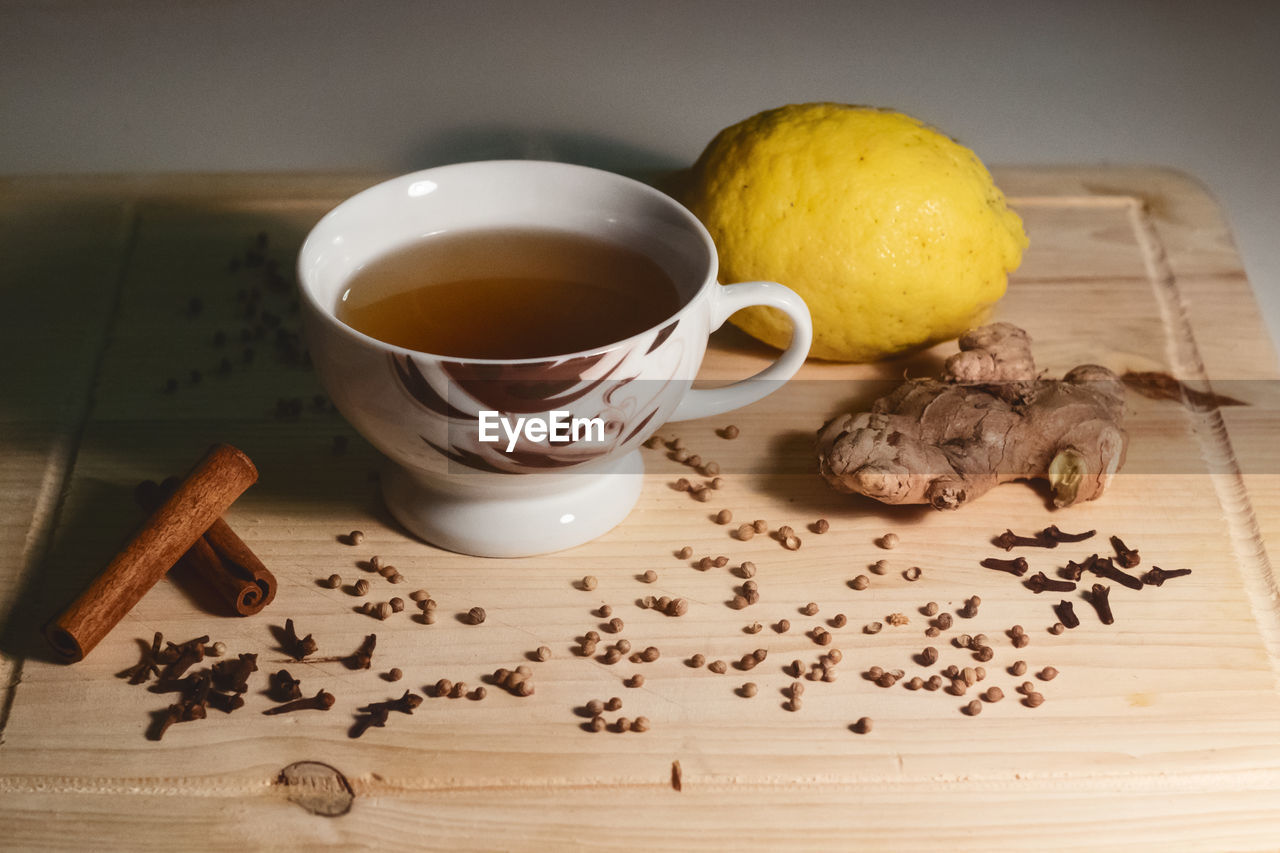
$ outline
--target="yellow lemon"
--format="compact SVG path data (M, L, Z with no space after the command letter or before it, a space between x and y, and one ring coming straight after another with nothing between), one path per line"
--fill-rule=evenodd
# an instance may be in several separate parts
M707 226L719 250L722 281L774 280L790 286L806 300L815 324L812 356L828 360L869 361L957 336L981 322L1006 289L1008 273L1017 268L1028 242L1019 216L1010 209L987 169L972 151L910 116L888 110L831 103L789 105L760 113L722 131L712 140L683 180L682 200ZM780 349L789 341L790 322L777 310L758 306L735 314L731 321L750 334Z

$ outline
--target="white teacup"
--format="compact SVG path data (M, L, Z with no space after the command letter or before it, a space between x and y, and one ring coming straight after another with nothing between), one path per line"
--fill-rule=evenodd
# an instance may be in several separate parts
M442 548L484 556L522 556L564 549L590 540L618 525L636 503L642 484L641 443L667 422L721 414L764 397L800 369L813 334L808 310L797 294L777 283L717 284L717 253L707 230L685 207L648 185L602 170L553 162L493 161L456 164L422 171L383 182L346 200L319 221L301 248L298 267L309 354L333 402L358 431L391 460L381 484L390 511L410 532ZM679 291L679 309L667 319L627 339L587 351L527 359L467 359L417 352L372 338L338 321L334 312L354 274L374 260L438 233L511 228L555 229L613 242L643 253L669 274ZM691 389L711 333L737 310L762 304L782 310L795 326L790 345L773 364L748 379L715 389ZM522 418L551 422L555 433L566 433L575 419L584 425L576 440L539 441L535 430L509 441L510 427Z

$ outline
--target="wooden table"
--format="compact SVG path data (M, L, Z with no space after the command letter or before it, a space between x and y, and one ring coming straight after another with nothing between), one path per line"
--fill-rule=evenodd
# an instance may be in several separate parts
M1080 362L1173 373L1249 404L1201 410L1130 395L1130 462L1101 501L1054 513L1036 488L1007 484L957 514L890 507L837 495L813 474L811 434L829 415L865 404L906 370L921 376L954 348L948 344L903 362L870 366L812 365L777 395L729 417L665 429L724 470L724 488L703 504L669 487L688 468L649 450L645 492L628 521L595 543L543 558L491 561L448 554L406 537L389 521L376 492L376 455L321 401L315 377L276 344L274 327L242 343L237 293L265 283L266 268L243 263L260 232L284 275L306 230L328 207L376 178L358 175L34 179L5 181L0 199L0 279L3 283L0 503L0 847L118 849L338 847L749 849L813 847L908 849L1274 849L1280 838L1280 634L1271 553L1280 541L1277 364L1219 209L1201 187L1174 173L1144 169L1004 169L997 177L1026 221L1032 245L996 315L1031 331L1041 366L1057 374ZM261 479L226 516L281 580L277 601L256 618L224 618L182 583L163 580L83 663L51 663L37 629L102 567L140 517L130 495L136 481L183 471L216 439L238 444L260 465ZM1097 540L1026 556L1047 573L1122 536L1150 564L1195 570L1158 588L1112 590L1116 624L1104 627L1080 598L1081 628L1053 637L1051 601L978 564L1002 530L1034 531L1049 524L1100 531ZM206 633L260 660L245 709L175 726L158 742L145 732L171 699L117 678L157 630L175 642ZM997 652L970 695L878 687L863 675L872 665L929 675L912 657L932 641L945 664L975 665L949 638L984 632ZM333 573L372 580L374 601L426 587L439 605L436 624L422 624L412 606L384 622L354 612L361 599L318 583ZM319 641L321 657L349 654L370 631L379 636L372 670L286 660L270 630L290 617ZM611 666L573 651L608 603L634 649L660 648L657 662ZM264 717L266 674L282 668L338 697L334 710ZM844 655L837 682L808 682L798 711L784 708L790 661L811 665L823 651L805 632L822 624ZM431 697L440 677L477 686L485 674L525 663L534 670L535 695L519 698L491 685L483 701ZM770 358L764 349L729 331L717 336L704 375L740 376ZM742 543L708 517L720 508L798 530L804 546L790 553L767 535ZM429 698L357 740L348 736L356 707L408 690ZM647 733L587 732L581 707L617 695L623 716L651 720ZM979 615L928 641L920 608L931 600L952 613L972 593L984 600ZM729 571L746 559L756 563L761 602L740 612L727 606L741 580ZM694 653L732 663L757 647L769 650L765 664L720 675L686 663ZM686 596L690 613L677 619L636 607L644 594ZM356 565L375 554L399 567L407 582L396 588ZM698 556L726 554L729 566L700 572L672 553L686 543ZM266 304L285 330L296 328L287 293L267 290ZM282 768L311 760L334 768L302 781L282 782ZM1006 695L971 718L961 708L990 684ZM1030 677L1047 701L1029 709L1014 688ZM902 612L911 622L867 635L862 626ZM1005 631L1023 624L1032 643L1015 650ZM475 604L489 613L480 627L457 618ZM887 530L902 538L893 552L873 544ZM337 541L354 527L367 534L359 548ZM301 414L278 416L279 401L297 398ZM1048 664L1061 672L1050 684L1031 675ZM730 421L742 429L732 442L714 431ZM545 664L526 659L541 644L553 652ZM806 527L821 516L832 528L820 537ZM849 728L861 716L875 720L867 735ZM1031 668L1023 678L1005 671L1018 658ZM600 579L592 593L576 588L584 574ZM639 671L644 687L621 684Z

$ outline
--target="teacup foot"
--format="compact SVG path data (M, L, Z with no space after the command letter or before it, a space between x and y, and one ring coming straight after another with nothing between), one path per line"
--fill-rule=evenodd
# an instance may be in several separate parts
M643 483L643 462L638 452L632 452L596 472L564 475L542 488L545 478L537 474L540 489L497 490L466 492L443 489L389 462L382 476L383 497L391 513L410 533L438 547L465 554L488 557L523 557L563 550L596 539L624 520L639 498Z

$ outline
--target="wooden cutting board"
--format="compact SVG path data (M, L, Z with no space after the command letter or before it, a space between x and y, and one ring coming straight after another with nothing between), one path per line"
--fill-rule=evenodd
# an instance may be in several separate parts
M264 283L264 269L243 261L260 234L284 275L312 222L376 176L263 176L8 180L0 200L0 280L3 284L0 506L0 846L96 849L336 847L758 849L789 847L1003 849L1111 848L1274 849L1280 834L1280 631L1270 553L1280 541L1276 360L1218 207L1196 183L1155 169L1006 169L996 176L1025 220L1032 244L996 314L1031 331L1041 367L1056 375L1081 362L1170 373L1248 404L1199 410L1130 395L1130 462L1100 502L1051 512L1040 489L1012 483L956 514L890 507L837 495L813 474L811 434L830 415L864 405L902 376L934 370L953 344L901 362L867 366L812 364L776 395L731 416L664 429L723 470L724 487L703 504L670 487L689 468L648 450L645 493L629 519L599 541L548 557L493 561L445 553L401 534L377 499L376 454L322 403L314 375L281 355L273 327L242 343L238 292ZM35 631L101 568L139 518L130 496L136 481L183 471L215 440L238 444L260 465L261 479L226 516L281 580L277 600L256 618L223 618L186 585L164 580L82 664L51 663ZM1121 537L1150 565L1194 570L1160 588L1112 589L1116 623L1106 627L1074 592L1081 627L1053 637L1051 599L978 565L1006 527L1026 533L1049 525L1100 531L1094 541L1026 554L1046 574ZM234 653L256 652L260 668L243 710L173 727L158 743L145 732L171 699L118 678L156 631L175 642L208 633ZM965 695L875 685L864 675L873 665L920 675L976 662L950 639L985 632L996 651L984 681ZM383 622L355 612L360 598L318 583L330 574L370 579L375 602L425 587L439 604L436 624L422 624L413 606ZM271 632L291 616L327 657L349 654L369 632L379 636L372 670L286 660ZM281 668L338 697L333 711L264 716L266 675ZM609 664L575 654L576 638L601 627L607 603L633 649L659 648L657 662ZM746 375L771 358L765 349L730 331L717 334L702 373L709 381ZM488 672L523 664L533 669L534 696L516 697L491 684L483 701L431 697L438 678L478 685ZM720 509L796 529L804 545L792 553L768 535L741 542L709 517ZM410 691L427 697L416 711L351 739L355 708ZM844 653L834 682L805 681L801 708L785 708L791 661L808 666L833 647ZM620 697L620 716L650 720L647 733L588 732L584 704ZM936 640L925 638L927 602L953 613L974 593L984 604ZM730 571L746 559L757 565L760 603L741 611L727 606L742 580ZM754 670L717 673L687 663L694 653L732 664L759 647L769 654ZM675 619L636 606L645 594L687 597L689 614ZM376 553L407 579L396 587L357 565ZM1006 695L972 717L962 707L992 684ZM282 329L296 328L286 294L267 293ZM1046 701L1030 709L1015 688L1030 678ZM863 627L898 612L910 622L869 635ZM929 643L942 653L934 668L913 659ZM726 555L728 566L698 571L700 556ZM279 400L301 399L302 414L278 416ZM477 604L489 617L476 627L458 617ZM1032 640L1017 650L1006 632L1018 623ZM356 527L367 535L358 548L337 539ZM821 625L835 636L826 648L807 633ZM902 540L892 552L874 544L887 531ZM726 441L715 430L731 422L742 435ZM866 735L849 728L861 716L875 721ZM1033 675L1047 665L1061 673L1049 683ZM1022 678L1006 671L1018 659L1031 668ZM314 771L281 775L298 761ZM551 660L528 659L543 644Z

